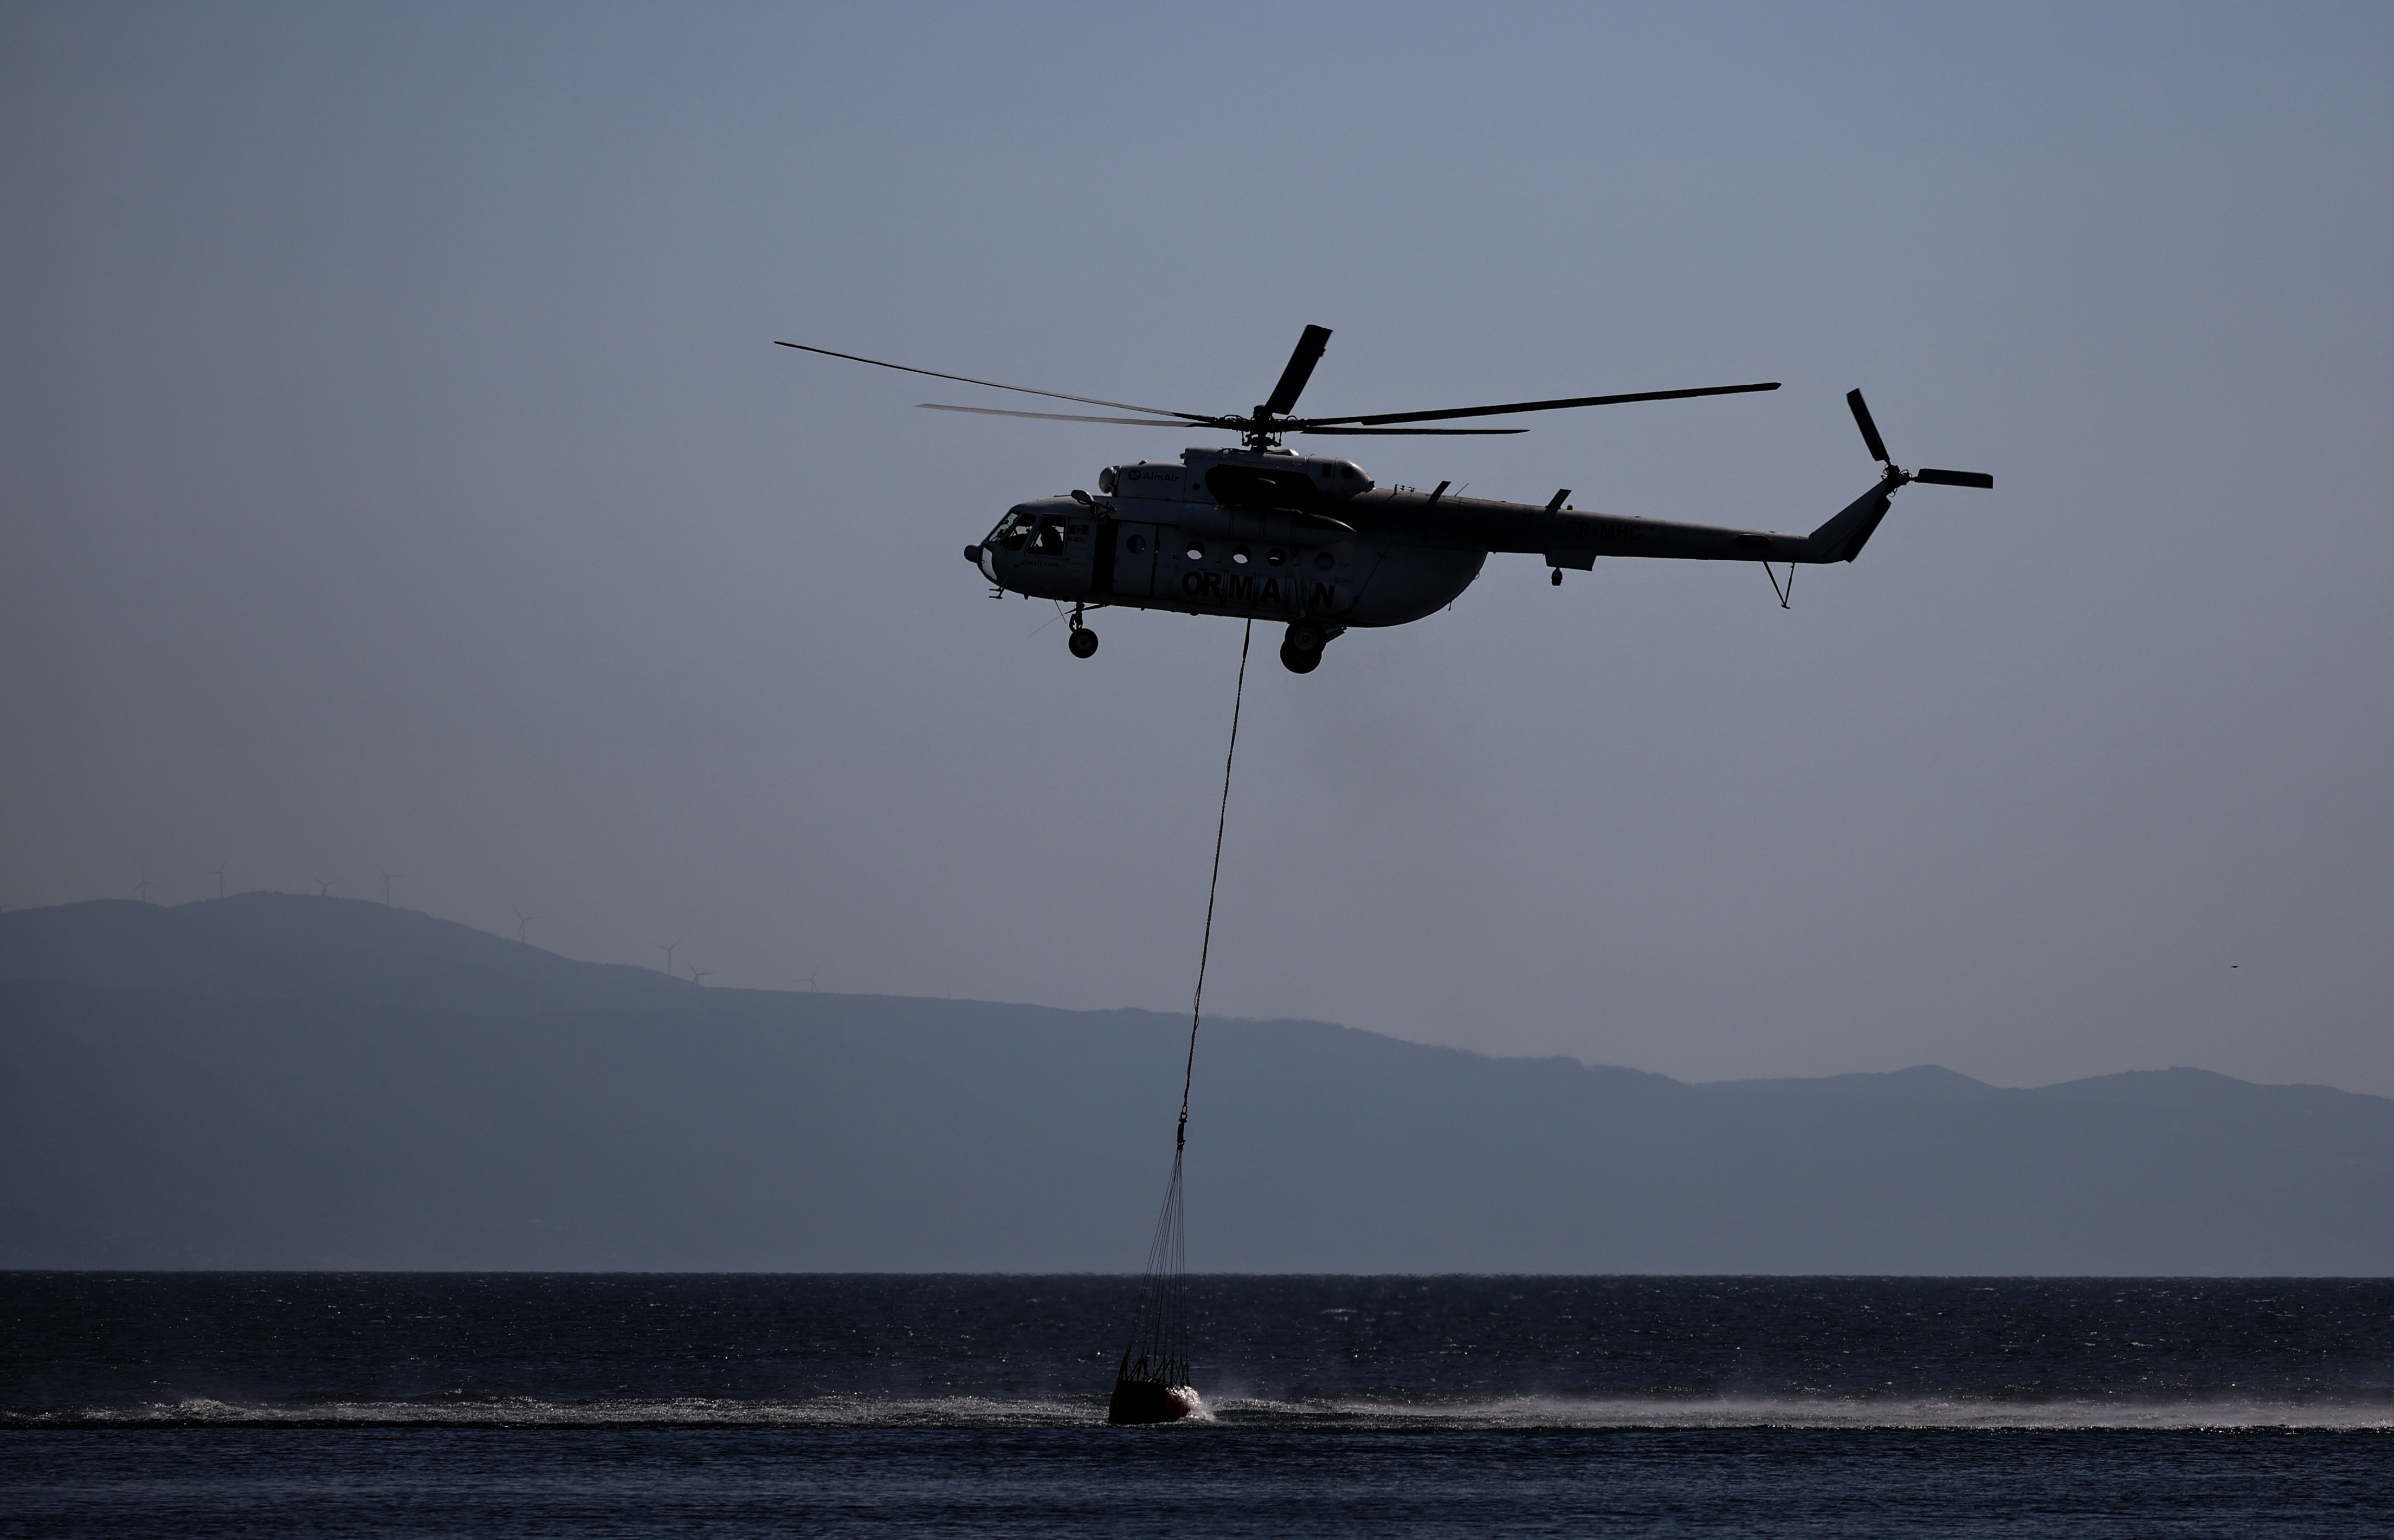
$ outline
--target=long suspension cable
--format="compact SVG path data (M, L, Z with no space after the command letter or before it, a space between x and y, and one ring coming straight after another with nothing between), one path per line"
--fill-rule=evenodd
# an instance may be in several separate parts
M1192 1021L1184 1076L1184 1088L1176 1135L1176 1158L1184 1146L1190 1088L1193 1078L1193 1057L1202 1013L1203 990L1210 951L1210 936L1214 917L1232 770L1243 704L1243 680L1252 638L1253 620L1246 623L1234 696L1234 708L1225 770L1201 950L1200 965L1192 999Z
M1185 1384L1190 1371L1190 1321L1185 1291L1185 1234L1183 1199L1183 1162L1196 1041L1202 1020L1203 988L1210 954L1210 941L1227 822L1227 806L1243 698L1243 680L1252 641L1252 620L1243 636L1209 887L1197 981L1192 996L1191 1024L1170 1178L1149 1252L1138 1323L1123 1356L1119 1377L1171 1386Z

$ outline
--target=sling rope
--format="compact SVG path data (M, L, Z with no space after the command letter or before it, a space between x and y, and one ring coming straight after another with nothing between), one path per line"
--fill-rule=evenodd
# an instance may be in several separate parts
M1192 1001L1192 1020L1176 1141L1176 1155L1185 1142L1190 1084L1193 1077L1193 1056L1202 1012L1203 989L1210 951L1210 941L1227 820L1227 807L1243 704L1243 680L1252 636L1252 619L1246 623L1234 696L1234 707L1220 803L1198 973Z
M1166 1192L1148 1254L1139 1321L1124 1356L1120 1377L1166 1385L1186 1384L1190 1367L1189 1324L1185 1296L1185 1235L1182 1199L1183 1157L1196 1046L1227 821L1227 807L1243 698L1243 680L1251 645L1253 624L1249 619L1243 640L1202 941L1173 1161Z

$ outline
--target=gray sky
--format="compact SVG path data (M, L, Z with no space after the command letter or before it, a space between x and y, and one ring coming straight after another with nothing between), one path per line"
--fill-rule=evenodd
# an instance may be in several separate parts
M958 554L1006 505L1208 436L918 413L916 401L1010 401L769 347L774 336L1088 395L1224 412L1261 400L1305 322L1336 331L1306 404L1352 413L1777 378L1781 393L1547 415L1513 440L1390 440L1357 454L1382 481L1804 531L1873 480L1840 395L1861 385L1899 460L1993 470L1997 492L1910 489L1859 564L1805 571L1784 612L1751 567L1611 561L1552 590L1534 558L1497 558L1449 614L1339 640L1312 677L1287 676L1257 637L1208 997L1226 1013L1320 1016L1417 1039L1728 1078L1942 1064L2007 1085L2174 1063L2394 1095L2394 729L2388 719L2391 12L2383 7L15 7L0 17L6 324L0 902L207 896L230 884L397 900L588 958L654 963L666 941L719 983L1172 1007L1190 988L1239 630L1225 621L1112 613L1095 661L1071 659L1050 605L992 600Z

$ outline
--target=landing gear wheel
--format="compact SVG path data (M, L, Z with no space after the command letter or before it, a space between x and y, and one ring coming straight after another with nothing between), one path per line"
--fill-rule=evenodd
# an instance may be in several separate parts
M1098 635L1092 630L1084 627L1073 630L1071 634L1068 642L1069 651L1076 657L1085 659L1093 655L1098 650L1099 644Z
M1308 618L1289 623L1280 651L1280 655L1284 666L1292 672L1301 674L1309 673L1318 666L1323 647L1337 632L1316 620Z

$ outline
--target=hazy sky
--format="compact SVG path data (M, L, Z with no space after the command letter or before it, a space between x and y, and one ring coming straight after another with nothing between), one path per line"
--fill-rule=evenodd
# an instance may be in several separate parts
M919 413L916 401L1012 401L770 347L774 336L1084 394L1216 412L1260 401L1305 322L1335 329L1306 404L1346 413L1780 378L1780 393L1546 415L1518 439L1342 441L1384 482L1805 531L1874 480L1840 396L1861 385L1899 460L1993 471L1997 492L1911 488L1858 564L1804 571L1785 612L1750 565L1610 561L1554 590L1535 558L1500 556L1448 614L1339 639L1312 677L1286 675L1257 634L1208 997L1225 1013L1317 1016L1418 1039L1725 1078L1942 1064L2006 1085L2177 1063L2394 1095L2394 726L2387 714L2394 12L2383 7L18 6L0 13L5 168L0 902L200 896L259 887L399 901L590 959L696 964L717 983L1172 1008L1190 989L1240 631L1235 622L1114 612L1095 660L1072 659L1052 605L991 599L959 554L1006 506L1214 436Z

